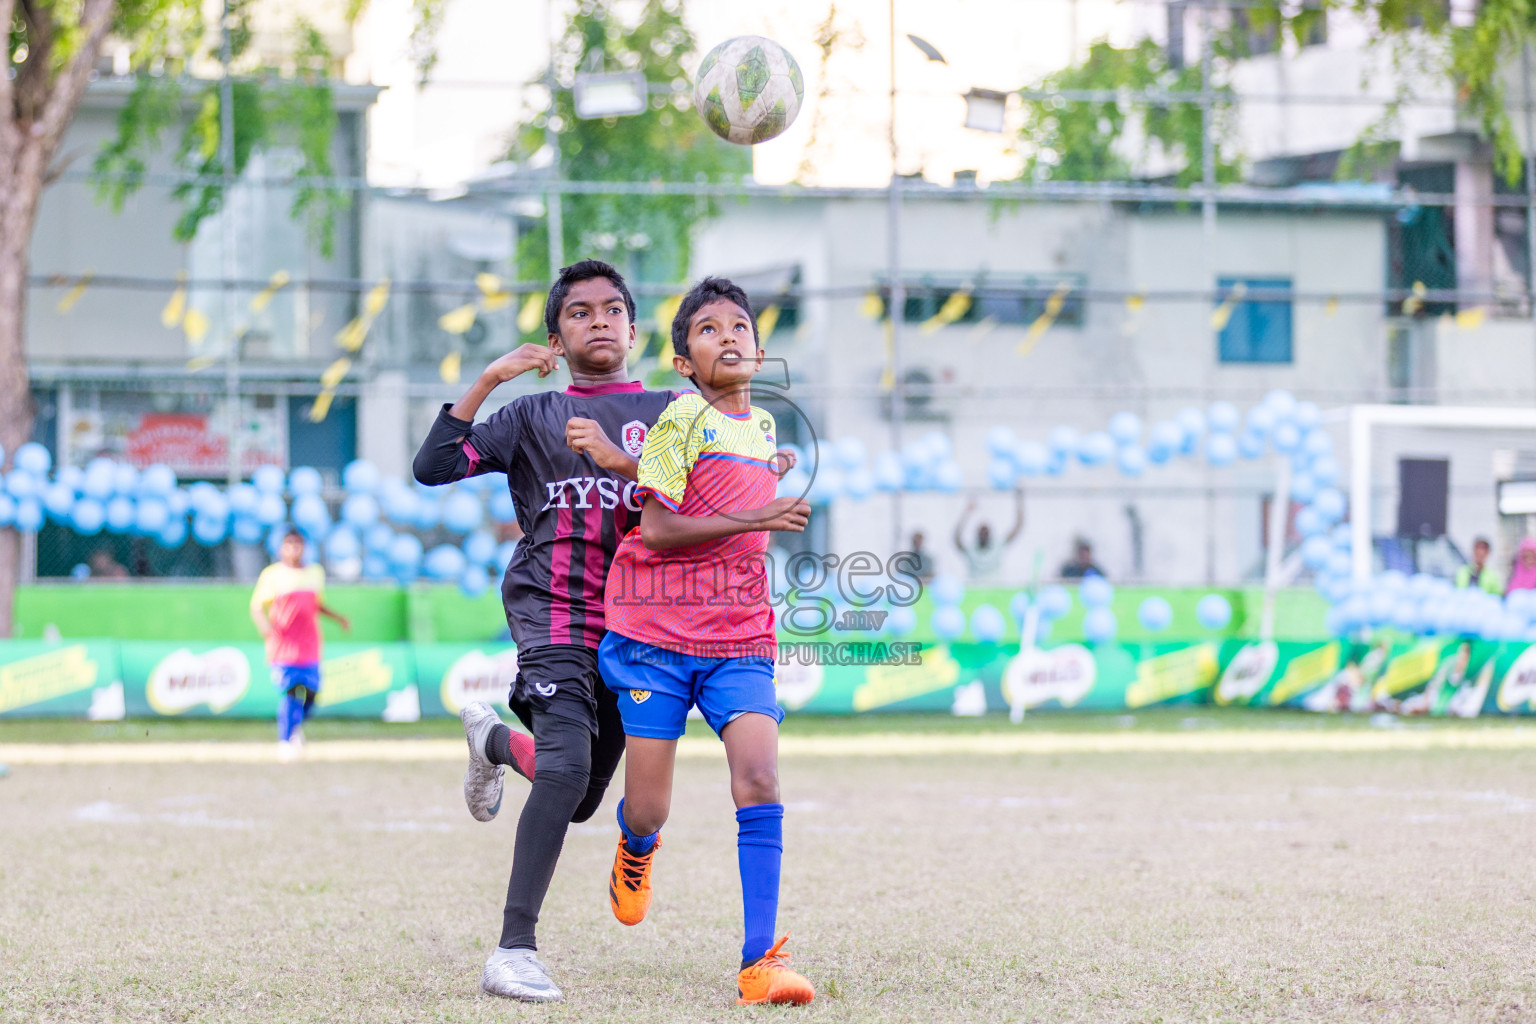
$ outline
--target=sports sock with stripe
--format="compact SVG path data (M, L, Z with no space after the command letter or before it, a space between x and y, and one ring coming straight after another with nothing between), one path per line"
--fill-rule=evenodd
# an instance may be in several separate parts
M490 763L511 766L518 774L531 781L535 778L535 749L532 737L512 730L502 723L493 727L485 742L484 753Z
M774 944L783 845L782 832L784 808L780 802L739 808L736 813L738 824L738 861L742 887L745 928L742 962L743 969L763 956Z
M624 836L625 844L632 854L644 855L653 849L659 836L659 830L648 835L641 835L631 830L624 817L624 800L620 799L617 811L618 823Z

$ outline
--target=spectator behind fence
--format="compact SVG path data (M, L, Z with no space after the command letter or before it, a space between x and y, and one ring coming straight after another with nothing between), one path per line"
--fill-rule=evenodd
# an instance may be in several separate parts
M89 561L90 573L91 578L116 579L128 578L130 574L127 568L117 561L112 552L106 548L99 548L91 554Z
M1526 537L1520 541L1509 584L1506 592L1523 589L1536 590L1536 538Z
M1487 564L1491 549L1490 541L1483 537L1476 537L1472 546L1471 561L1459 568L1456 573L1455 583L1458 588L1474 587L1495 595L1501 595L1504 591L1504 579L1498 571Z
M911 538L910 547L910 553L913 557L912 567L915 575L924 584L931 582L935 574L934 561L925 548L925 534L921 531L914 531Z
M1084 538L1080 537L1075 540L1073 558L1064 563L1059 570L1060 577L1064 579L1080 579L1092 574L1104 577L1104 572L1093 560L1091 543Z
M1006 537L999 543L994 540L989 524L982 522L978 524L974 544L967 544L964 537L965 525L978 505L974 498L970 500L955 527L954 544L966 561L970 583L986 584L998 582L997 578L1009 546L1016 540L1022 529L1024 518L1024 498L1022 488L1015 491L1016 513L1015 522Z

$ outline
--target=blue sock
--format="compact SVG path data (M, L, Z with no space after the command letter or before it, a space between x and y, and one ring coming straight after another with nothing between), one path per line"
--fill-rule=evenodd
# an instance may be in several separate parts
M648 835L640 835L632 831L625 820L624 813L624 800L620 799L617 811L618 822L626 844L632 853L644 855L653 848L659 836L659 830Z
M763 956L774 944L783 845L782 832L784 808L780 802L739 808L736 813L738 824L738 861L742 886L745 928L745 939L742 952L743 967Z
M307 715L307 700L292 694L289 699L289 734L291 739L294 732L301 728Z
M288 692L281 692L278 698L277 715L278 740L285 742L290 739L293 718L292 709L296 702Z

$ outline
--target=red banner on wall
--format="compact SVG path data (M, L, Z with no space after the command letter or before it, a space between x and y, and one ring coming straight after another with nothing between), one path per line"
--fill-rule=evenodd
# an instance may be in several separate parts
M208 416L182 413L149 413L142 416L137 427L127 438L126 456L129 462L140 468L158 463L167 465L182 476L220 475L228 469L228 448L225 433L210 430ZM242 453L243 471L248 472L263 464L282 465L282 459L278 453L247 447Z

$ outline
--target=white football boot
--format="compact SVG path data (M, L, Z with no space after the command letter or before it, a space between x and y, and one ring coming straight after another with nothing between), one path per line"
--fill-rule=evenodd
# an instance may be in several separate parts
M499 811L503 795L503 766L492 763L485 755L486 740L496 725L502 724L498 715L487 703L476 701L469 704L460 712L469 751L469 759L463 782L463 793L468 810L477 821L490 822Z
M527 949L503 949L498 947L486 962L481 979L481 989L490 994L505 998L531 1002L551 1002L563 1000L563 993L550 979L547 969L538 959L534 951Z

